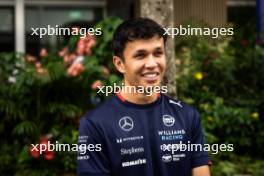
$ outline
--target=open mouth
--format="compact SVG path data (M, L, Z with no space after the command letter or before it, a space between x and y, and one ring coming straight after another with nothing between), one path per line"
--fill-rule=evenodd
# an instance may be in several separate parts
M159 72L147 72L141 75L145 81L149 82L147 83L152 83L157 81L159 77L160 73L159 75Z

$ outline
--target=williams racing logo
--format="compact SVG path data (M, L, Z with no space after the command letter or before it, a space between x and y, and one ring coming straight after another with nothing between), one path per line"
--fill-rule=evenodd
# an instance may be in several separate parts
M160 130L157 132L159 136L160 136L162 141L170 141L179 140L183 140L184 137L186 133L184 129L180 129L176 130Z
M169 127L173 126L175 122L175 118L170 115L163 115L163 118L162 118L164 125Z

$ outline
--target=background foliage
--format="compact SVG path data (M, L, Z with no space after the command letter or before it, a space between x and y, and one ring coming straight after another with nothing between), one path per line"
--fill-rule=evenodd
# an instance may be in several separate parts
M121 20L110 18L97 24L96 27L102 27L103 35L96 38L96 44L92 49L91 54L85 56L84 61L80 64L85 68L74 76L69 75L69 63L65 63L68 57L77 50L80 42L79 37L72 37L67 44L67 54L48 53L38 58L38 62L28 59L26 55L15 53L0 53L0 136L2 140L0 147L0 173L19 176L30 175L34 176L67 175L75 175L76 165L76 152L56 152L48 157L44 155L36 155L30 152L30 144L35 144L43 142L43 137L62 143L68 143L73 144L77 142L79 119L86 111L94 107L107 97L97 94L95 85L112 84L120 80L111 63L111 52L109 43L112 37L113 32ZM264 143L263 118L264 95L263 91L264 83L264 55L263 42L257 39L253 35L248 38L244 38L249 33L254 33L254 29L246 27L240 31L235 31L235 36L231 38L222 38L218 40L210 40L200 37L187 37L180 40L177 44L176 53L178 98L198 108L206 134L207 143L233 143L235 152L221 152L216 155L211 154L213 175L219 176L241 174L248 174L256 176L264 175L264 153L262 147Z
M112 54L110 48L110 43L114 29L120 24L121 20L112 18L109 18L99 23L95 27L102 28L103 34L96 38L96 44L92 49L92 54L85 57L82 64L85 70L76 76L72 76L68 74L69 68L65 62L65 58L76 51L79 39L79 35L71 38L67 46L68 54L60 57L57 53L49 53L39 58L37 62L33 59L21 54L13 53L1 53L0 58L0 117L0 136L2 140L0 148L0 173L5 173L5 175L14 175L19 176L30 175L47 176L56 175L75 175L76 169L76 153L72 152L57 152L49 159L42 155L34 158L29 151L30 144L38 144L44 136L54 142L76 144L77 142L79 119L86 111L92 108L103 100L104 96L96 94L95 82L102 84L111 84L118 81L118 77L115 72L111 72L112 68L111 62Z
M243 37L250 32L254 34L254 28L250 27L239 31L235 31L235 35L231 38L222 38L218 40L211 40L201 37L187 37L182 39L177 46L177 81L179 98L198 108L201 115L202 122L205 129L207 142L210 143L228 143L234 145L234 152L221 152L216 155L211 154L213 175L233 175L237 174L264 175L263 166L264 162L263 158L264 154L262 148L264 145L264 133L262 129L264 128L263 118L264 100L264 54L263 43L253 35L248 38Z

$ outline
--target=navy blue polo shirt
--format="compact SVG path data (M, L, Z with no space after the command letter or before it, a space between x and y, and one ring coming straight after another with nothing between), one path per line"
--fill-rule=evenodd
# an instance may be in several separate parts
M207 151L194 151L182 150L172 151L174 144L184 143L185 144L205 144L204 136L197 110L190 106L177 100L172 99L162 94L159 97L155 102L148 104L140 105L129 102L123 99L120 94L114 95L96 109L89 112L80 121L78 145L90 145L90 149L79 150L77 161L77 174L80 176L171 176L184 176L191 175L192 168L208 164L209 160Z

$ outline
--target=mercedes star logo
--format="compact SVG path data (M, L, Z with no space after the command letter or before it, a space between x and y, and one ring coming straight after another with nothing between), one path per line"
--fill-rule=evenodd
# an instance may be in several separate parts
M163 115L163 121L164 125L169 127L173 126L175 122L175 118L170 115Z
M119 121L119 125L122 130L127 131L131 131L133 129L134 125L132 118L128 116L126 116L122 117Z

